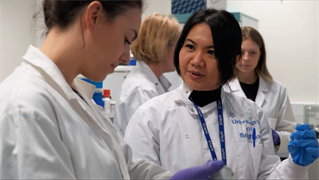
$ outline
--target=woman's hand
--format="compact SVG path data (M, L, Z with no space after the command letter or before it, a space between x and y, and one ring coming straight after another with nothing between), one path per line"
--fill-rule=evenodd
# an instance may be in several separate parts
M301 166L307 166L314 162L318 157L319 153L318 145L318 141L316 135L316 134L311 128L309 124L305 123L306 124L297 125L295 129L297 130L296 132L292 133L290 137L291 139L288 145L288 150L291 155L293 162Z
M182 170L174 174L170 179L171 180L195 180L193 179L200 180L208 180L210 175L211 176L214 175L216 173L221 170L224 166L224 165L223 161L215 161L209 160L205 165L201 166L193 167Z
M280 137L276 131L272 129L273 145L274 143L275 146L280 144Z

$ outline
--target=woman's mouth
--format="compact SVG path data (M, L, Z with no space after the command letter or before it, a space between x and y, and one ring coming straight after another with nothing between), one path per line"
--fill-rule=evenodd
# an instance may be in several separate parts
M114 64L111 64L112 68L115 68L119 65Z
M113 64L111 64L112 72L111 72L112 74L117 66Z
M193 71L188 71L191 78L194 79L200 79L205 76L199 72Z

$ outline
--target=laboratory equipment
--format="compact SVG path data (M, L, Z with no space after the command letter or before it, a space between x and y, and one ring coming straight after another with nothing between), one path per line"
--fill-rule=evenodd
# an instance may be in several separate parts
M109 113L110 113L110 100L111 102L110 95L110 89L104 89L103 92L103 96L102 100L104 101L104 112Z

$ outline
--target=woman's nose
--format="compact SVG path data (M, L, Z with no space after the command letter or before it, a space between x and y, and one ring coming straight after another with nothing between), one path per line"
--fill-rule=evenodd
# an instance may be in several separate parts
M124 50L122 54L119 58L119 61L123 63L128 64L130 61L130 50L129 45L126 45L126 47L124 47Z
M193 57L191 61L191 63L195 66L203 67L204 65L203 53L199 52L196 52Z
M248 52L244 52L243 54L242 52L242 60L249 60L249 56Z

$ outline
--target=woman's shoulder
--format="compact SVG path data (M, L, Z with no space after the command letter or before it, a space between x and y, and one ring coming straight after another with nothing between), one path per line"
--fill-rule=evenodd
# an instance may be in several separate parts
M134 67L130 73L128 75L123 83L121 88L124 94L128 94L132 91L141 90L149 91L156 90L156 86L154 82L152 82L151 78L146 74L138 67Z
M141 110L146 112L151 110L151 108L153 112L155 111L158 113L169 111L170 108L171 110L173 106L174 108L176 104L176 101L180 99L179 97L180 97L179 93L177 89L175 89L170 91L155 97L147 101L147 102L140 106L140 108Z
M286 88L280 81L276 80L274 80L273 85L274 83L275 87L283 89L287 89Z
M53 89L44 79L41 75L31 69L30 70L22 71L19 69L11 74L1 85L2 93L1 98L1 102L4 112L12 111L16 109L36 110L43 111L48 111L53 108L51 106L53 102L57 102L59 98L55 98L57 93Z
M281 82L277 80L273 80L273 82L266 81L265 79L261 78L262 80L266 85L271 92L282 93L286 93L286 88Z

